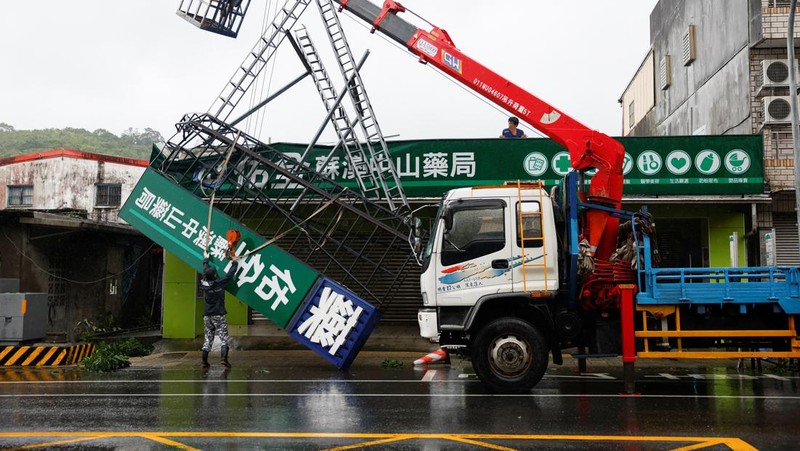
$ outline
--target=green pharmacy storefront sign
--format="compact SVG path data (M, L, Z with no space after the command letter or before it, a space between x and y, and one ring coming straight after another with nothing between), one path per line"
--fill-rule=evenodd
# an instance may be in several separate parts
M623 170L625 181L624 194L629 195L735 195L763 193L763 144L761 135L737 135L733 136L702 136L618 138L625 148L626 152ZM517 180L544 180L549 186L558 183L571 168L569 157L565 149L549 139L503 140L499 139L472 139L468 140L425 140L388 142L388 145L407 197L438 197L448 190L456 187L488 185ZM330 148L317 147L306 163L314 166L320 172L344 185L354 187L354 175L347 160L340 153L325 161ZM305 145L277 143L274 147L291 156L299 157L305 150ZM273 182L265 171L255 169L250 173L262 184Z
M200 273L202 269L203 254L206 238L209 237L209 250L212 265L220 272L225 272L231 263L224 258L227 245L225 237L227 229L235 228L241 232L242 238L236 253L241 256L249 249L253 249L265 242L264 238L239 224L231 218L215 209L212 213L211 230L207 229L208 205L188 192L169 181L151 169L147 169L120 212L120 217ZM318 279L320 274L273 244L242 260L233 281L229 283L227 290L235 296L280 326L285 328Z

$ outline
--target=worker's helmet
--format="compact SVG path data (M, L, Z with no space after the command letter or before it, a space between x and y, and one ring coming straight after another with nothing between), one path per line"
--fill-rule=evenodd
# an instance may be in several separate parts
M209 267L204 270L204 274L203 275L204 279L208 281L212 281L217 279L217 273L215 269L211 267Z

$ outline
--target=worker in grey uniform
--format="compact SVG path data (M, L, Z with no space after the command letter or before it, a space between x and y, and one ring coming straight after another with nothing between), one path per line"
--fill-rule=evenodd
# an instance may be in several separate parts
M235 274L238 267L238 261L234 259L229 270L223 277L219 278L217 272L209 263L209 258L207 253L203 262L203 274L200 286L204 296L204 342L202 348L202 365L205 369L209 366L208 355L213 343L215 335L219 335L221 342L221 364L229 368L231 366L228 360L229 344L229 338L225 305L225 287Z

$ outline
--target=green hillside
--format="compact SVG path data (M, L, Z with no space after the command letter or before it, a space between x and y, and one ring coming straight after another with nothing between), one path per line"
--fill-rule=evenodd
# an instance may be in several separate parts
M94 131L74 128L30 130L17 130L11 125L4 123L0 123L0 158L21 155L55 149L73 149L87 152L141 159L149 159L153 142L163 142L164 139L160 133L149 128L142 131L130 128L118 136L104 129L98 129Z

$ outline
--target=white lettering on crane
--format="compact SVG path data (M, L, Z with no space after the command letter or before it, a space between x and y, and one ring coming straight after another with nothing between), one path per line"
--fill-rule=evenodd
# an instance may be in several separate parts
M431 43L421 38L416 42L416 47L421 51L426 54L432 57L436 57L438 53L438 48Z

